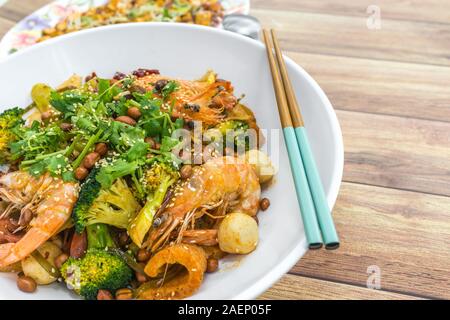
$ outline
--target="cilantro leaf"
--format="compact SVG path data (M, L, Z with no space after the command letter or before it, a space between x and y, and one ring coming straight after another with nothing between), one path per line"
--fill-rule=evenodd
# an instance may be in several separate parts
M130 148L126 154L126 159L129 161L134 161L146 157L149 148L149 144L146 143L142 141L138 141Z
M92 121L87 118L83 117L77 117L76 120L76 126L81 129L89 132L93 133L96 131L97 127Z
M108 115L112 117L116 117L120 116L127 115L128 106L126 105L125 100L126 99L120 99L119 101L115 101L107 103L106 102L106 107Z
M51 93L50 99L50 103L53 107L64 115L64 118L68 118L75 114L76 104L84 104L88 99L88 95L77 90L71 90L60 93L55 91Z
M150 137L154 137L158 135L162 132L162 127L161 122L155 119L150 119L142 124L142 126L146 133L146 135Z
M165 85L161 92L163 99L165 100L175 91L179 88L179 84L176 81L172 80Z
M28 169L29 173L34 176L39 176L48 171L54 177L58 176L62 176L65 181L73 181L73 172L67 168L70 168L67 158L61 154L57 154L59 155L47 156L45 155L41 156L41 159L32 164Z
M119 87L115 86L111 86L110 81L111 80L105 79L98 79L98 96L101 101L105 103L111 102L112 101L114 96L115 96L122 91Z
M160 150L162 152L169 152L173 150L177 145L181 143L178 139L172 138L168 136L164 136L162 140Z
M21 139L10 144L11 151L13 155L13 160L19 159L23 157L25 160L34 159L38 156L52 153L61 150L61 149L66 141L66 134L61 129L58 124L54 123L47 127L39 128L39 124L36 120L29 128L23 126L17 129L17 134Z
M110 188L114 181L119 178L127 175L132 174L140 167L137 161L132 162L128 162L122 159L118 159L109 165L101 168L96 176L96 180L101 184L102 188Z

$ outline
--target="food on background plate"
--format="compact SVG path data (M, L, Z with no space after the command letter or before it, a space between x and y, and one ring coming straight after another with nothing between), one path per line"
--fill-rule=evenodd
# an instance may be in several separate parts
M249 254L256 248L258 241L257 212L268 207L268 199L261 200L261 184L269 181L275 172L270 159L257 148L263 141L253 113L234 96L232 83L218 78L214 72L208 71L201 79L192 81L165 77L157 70L139 69L130 74L116 73L112 79L103 79L93 73L84 79L75 75L56 88L37 83L31 90L32 104L25 109L13 108L0 113L0 272L18 272L17 285L23 292L33 292L41 285L46 285L61 279L67 287L86 299L181 299L196 293L207 273L220 269L219 260L228 254Z
M74 13L70 15L54 27L43 30L42 36L37 42L41 42L54 37L68 33L85 29L113 24L135 22L176 22L191 23L208 26L216 26L220 24L224 14L223 8L219 0L110 0L105 5L94 7L83 13Z

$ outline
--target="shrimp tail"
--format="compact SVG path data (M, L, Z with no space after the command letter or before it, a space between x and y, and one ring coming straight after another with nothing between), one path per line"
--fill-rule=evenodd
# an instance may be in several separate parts
M19 242L15 243L9 243L5 244L4 255L3 257L0 257L0 267L4 267L10 265L14 263L22 260L35 250L43 243L49 239L48 235L42 232L38 229L33 228L28 232L24 236Z

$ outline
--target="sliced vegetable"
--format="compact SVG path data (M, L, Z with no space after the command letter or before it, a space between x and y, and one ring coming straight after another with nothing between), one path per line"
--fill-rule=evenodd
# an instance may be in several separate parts
M137 246L141 247L143 241L153 222L154 217L157 211L162 204L168 189L180 178L178 171L175 170L167 165L155 163L146 174L145 181L145 185L149 194L146 203L137 216L131 223L127 229L132 240Z
M31 92L31 96L33 101L34 102L41 113L49 110L51 93L52 93L52 88L47 85L42 83L37 83L39 84L34 85Z
M58 246L51 242L46 242L35 252L30 256L22 260L22 269L25 275L35 280L37 284L45 285L56 281L59 276L59 272L56 267L54 263L55 258L59 256L62 252Z

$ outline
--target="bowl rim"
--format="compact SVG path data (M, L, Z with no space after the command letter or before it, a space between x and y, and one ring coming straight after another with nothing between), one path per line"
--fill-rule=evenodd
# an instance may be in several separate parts
M254 40L239 34L220 29L197 25L165 22L143 22L141 23L128 23L104 26L75 32L50 39L19 51L0 60L0 65L7 64L10 60L15 59L23 55L28 55L41 48L65 41L72 38L82 37L87 34L118 29L128 29L151 28L184 29L188 29L198 32L216 33L217 35L236 39L238 41L242 41L265 50L264 44L260 41ZM309 82L317 93L321 101L325 107L325 111L331 122L333 137L333 143L336 149L332 176L329 194L327 195L328 205L332 209L336 201L341 183L342 179L344 162L344 148L342 132L337 116L327 96L315 80L300 66L284 54L285 61L287 65L300 74ZM253 299L257 297L268 289L294 266L307 251L306 237L301 242L296 245L292 251L280 261L276 267L271 270L250 286L241 292L235 294L231 299L236 300L242 300Z

